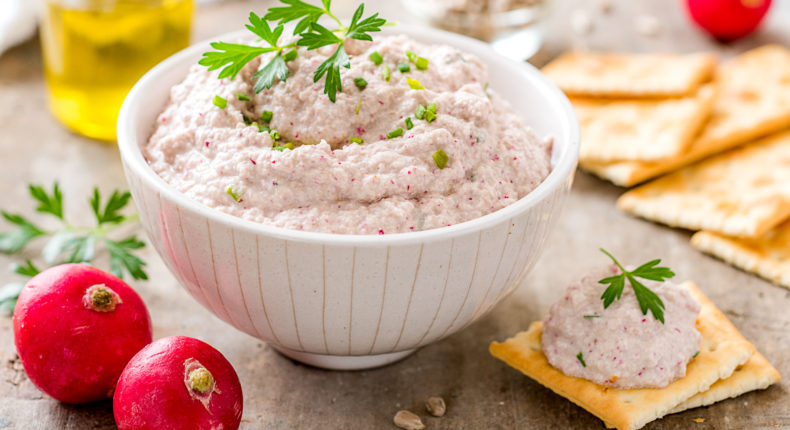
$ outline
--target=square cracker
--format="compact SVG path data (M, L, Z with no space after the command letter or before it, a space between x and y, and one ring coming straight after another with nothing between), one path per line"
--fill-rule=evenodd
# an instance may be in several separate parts
M634 100L630 99L570 99L581 127L581 142L580 159L583 163L588 161L605 162L620 160L653 160L676 157L685 151L711 112L714 96L713 85L704 85L692 96L679 98Z
M592 97L672 97L688 95L694 92L700 84L709 78L715 68L716 58L712 53L702 53L685 55L671 54L631 54L591 52L576 52L572 51L562 55L545 66L541 71L568 95Z
M790 289L790 219L759 238L749 239L742 239L729 237L706 231L699 232L692 236L691 241L693 247L717 257L738 268L758 275L777 284Z
M604 421L607 427L623 430L637 429L656 419L661 418L681 403L691 398L696 394L708 390L716 381L729 377L738 366L746 362L754 354L754 348L738 331L718 308L690 281L683 284L701 304L701 310L696 323L702 337L699 354L688 363L685 376L663 388L621 389L606 387L584 379L567 376L550 364L542 351L541 344L542 322L533 322L528 331L520 333L502 343L492 342L489 349L491 354L560 395L568 399Z
M688 151L677 157L656 161L629 161L607 162L581 161L582 168L621 186L631 186L723 151L790 126L790 50L778 45L767 45L744 53L722 65L717 72L716 84L717 89L710 121L706 124L700 134L689 146Z
M706 391L697 394L676 406L670 413L677 413L693 408L710 405L729 398L733 398L748 392L766 388L779 381L781 377L779 373L759 352L755 352L746 363L736 368L732 375L715 383Z
M708 230L736 237L758 237L777 225L790 216L790 131L772 136L747 146L734 149L694 165L687 167L629 191L622 195L617 202L617 207L628 213L672 226L695 230Z

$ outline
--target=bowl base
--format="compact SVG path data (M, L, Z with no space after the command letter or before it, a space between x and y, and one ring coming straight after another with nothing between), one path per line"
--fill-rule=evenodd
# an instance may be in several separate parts
M316 354L293 350L274 345L270 345L276 350L287 357L305 364L320 368L332 370L360 370L374 368L384 366L400 360L414 353L417 349L413 349L390 353L373 355L357 356L345 356Z

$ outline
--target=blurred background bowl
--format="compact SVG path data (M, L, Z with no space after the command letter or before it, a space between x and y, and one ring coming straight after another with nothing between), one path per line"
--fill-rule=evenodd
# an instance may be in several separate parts
M194 298L225 322L268 343L291 358L323 368L358 369L383 365L407 356L417 348L451 335L482 316L515 289L537 260L571 186L579 148L579 126L567 98L532 66L511 61L492 51L489 45L463 36L433 29L403 25L386 29L385 34L405 34L424 43L447 44L480 57L489 66L492 88L507 99L539 136L553 136L552 172L534 191L506 208L476 219L448 227L412 233L380 235L338 235L281 229L247 221L198 204L172 188L150 169L141 152L153 130L156 118L167 102L171 86L181 81L210 45L208 41L197 44L161 62L136 84L122 106L118 124L118 142L129 185L148 236L172 273ZM211 40L235 40L248 35L238 31Z

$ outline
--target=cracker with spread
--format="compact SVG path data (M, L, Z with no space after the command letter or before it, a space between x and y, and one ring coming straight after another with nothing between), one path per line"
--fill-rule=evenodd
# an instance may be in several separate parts
M702 53L685 55L671 54L633 54L578 52L569 52L554 60L543 68L542 72L567 94L575 96L602 97L677 97L693 94L701 83L709 79L715 67L716 57L708 53Z
M672 226L696 230L707 230L735 237L759 237L790 217L790 131L760 140L751 145L735 149L692 166L680 170L634 189L622 195L617 202L618 208L631 214Z
M711 403L771 385L780 379L780 375L737 330L720 310L691 282L676 284L666 281L675 275L669 268L657 266L661 260L653 260L634 269L623 266L603 249L615 264L584 278L567 289L565 297L553 305L545 322L534 322L527 330L501 343L493 342L490 346L491 354L603 420L607 427L625 430L637 429L668 414Z
M790 127L790 49L777 45L767 45L744 53L720 66L717 71L715 80L717 88L711 118L685 152L678 156L657 161L583 162L582 168L619 186L632 186L689 164L771 133Z
M586 162L608 162L620 160L658 160L678 156L684 152L708 117L712 107L715 92L711 85L705 85L692 95L687 97L652 100L571 98L571 102L580 124L581 136L580 162L583 166Z
M777 284L790 289L790 219L758 238L735 238L707 231L702 231L692 235L691 244L696 248L719 258L741 269L758 275Z

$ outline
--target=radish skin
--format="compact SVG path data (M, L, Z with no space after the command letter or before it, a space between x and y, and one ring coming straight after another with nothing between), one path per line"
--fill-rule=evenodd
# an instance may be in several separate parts
M135 291L120 279L108 273L84 264L65 264L48 269L31 279L21 291L13 316L14 340L19 357L30 380L45 393L62 402L77 404L92 402L112 397L117 380L129 359L152 340L151 320L144 303Z
M200 340L183 336L174 336L157 340L144 348L130 360L120 377L113 401L113 410L116 424L120 430L164 429L175 430L230 430L237 429L241 420L243 405L242 389L237 375L232 366L220 352Z

